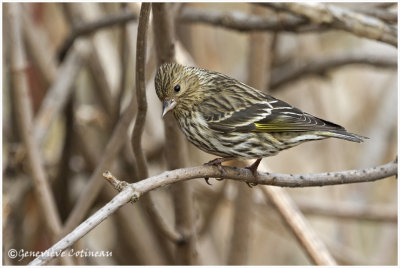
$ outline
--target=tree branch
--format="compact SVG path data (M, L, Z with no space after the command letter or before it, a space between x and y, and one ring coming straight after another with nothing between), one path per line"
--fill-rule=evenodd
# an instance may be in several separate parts
M293 233L308 256L309 256L314 265L336 265L336 263L325 246L305 219L303 215L284 189L276 187L264 186L261 188L278 212L286 224Z
M384 205L358 205L351 202L330 202L318 203L312 202L305 200L295 200L300 210L305 214L317 216L333 217L339 219L356 220L375 221L391 223L397 224L397 208L392 206Z
M384 55L352 54L343 55L334 55L321 58L310 59L306 62L291 62L277 67L272 70L270 86L270 90L275 90L283 85L308 75L322 75L332 69L352 64L359 64L370 65L374 67L388 68L397 69L397 58Z
M65 106L72 93L73 86L84 62L84 58L88 53L87 47L82 43L77 43L77 48L70 52L67 58L58 69L58 74L54 81L52 86L48 90L45 97L35 118L34 127L35 125L34 134L35 140L38 142L39 146L43 144L49 129L59 113Z
M323 25L346 31L358 36L374 40L381 41L394 46L397 46L397 28L391 25L385 23L379 19L351 11L344 8L323 3L302 3L298 2L294 3L285 3L264 3L262 4L278 10L284 10L307 18L317 25Z
M147 163L141 145L141 140L145 122L147 110L145 75L145 66L147 42L147 32L151 7L151 4L143 3L140 12L137 38L136 59L136 100L138 109L132 134L132 148L135 155L137 166L137 179L143 179L148 177Z
M109 173L103 174L111 184L121 192L108 203L61 240L54 245L40 256L31 262L30 265L42 265L46 263L56 256L50 253L60 252L69 247L79 239L109 216L116 210L127 202L135 202L144 194L155 189L162 187L181 181L198 178L210 177L236 180L245 182L286 187L305 187L335 185L339 185L351 183L370 182L390 177L397 174L397 157L395 161L375 167L358 170L309 174L301 174L295 175L291 174L259 173L256 180L251 171L245 168L225 167L221 170L217 167L213 166L200 166L167 171L132 184L122 182L115 178Z
M135 13L125 10L110 15L104 16L96 21L84 23L75 26L60 48L58 56L61 62L68 52L68 51L73 44L76 39L83 36L90 34L98 30L108 27L120 24L124 24L137 19L137 15Z
M201 23L242 32L257 31L287 31L292 32L315 31L321 30L323 28L312 25L311 26L308 20L300 17L291 15L292 14L281 16L271 16L267 18L263 18L255 15L250 15L237 11L231 12L212 10L202 10L184 6L181 11L177 19L182 23Z
M393 10L389 10L385 7L380 7L377 5L372 5L374 6L369 5L367 6L363 4L349 8L352 10L356 12L362 13L369 16L375 17L379 19L388 23L397 23L397 14L398 13ZM394 5L397 2L393 2Z

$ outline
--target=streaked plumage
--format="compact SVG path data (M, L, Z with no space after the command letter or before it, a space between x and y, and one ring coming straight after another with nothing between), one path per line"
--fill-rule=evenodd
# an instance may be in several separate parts
M194 67L188 67L176 64L168 63L159 67L155 79L155 87L158 96L163 103L163 114L171 110L188 140L202 150L215 155L227 158L257 159L273 155L282 150L287 149L306 141L323 139L331 137L357 142L362 142L364 137L347 132L343 127L308 114L284 102L255 89L223 74Z

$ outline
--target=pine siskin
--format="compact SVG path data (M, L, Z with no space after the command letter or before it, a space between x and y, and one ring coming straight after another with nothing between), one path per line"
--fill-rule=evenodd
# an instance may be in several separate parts
M236 158L243 159L258 159L249 168L255 174L261 158L274 155L282 150L287 149L306 141L317 140L333 137L355 142L362 142L365 137L347 132L343 127L308 114L284 102L240 82L223 74L194 67L188 67L177 64L167 63L159 67L155 79L155 87L157 95L163 103L163 117L167 112L172 111L187 139L193 144L205 152L222 157L209 162L209 164L220 165L222 162Z

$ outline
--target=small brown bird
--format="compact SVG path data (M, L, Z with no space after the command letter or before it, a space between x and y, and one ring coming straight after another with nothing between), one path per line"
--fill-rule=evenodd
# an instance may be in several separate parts
M194 67L188 67L172 63L167 63L159 67L155 79L155 87L157 95L163 103L163 116L170 111L172 111L181 129L189 141L203 151L222 157L209 162L208 164L219 165L223 162L236 158L243 159L258 159L248 168L255 174L262 157L272 156L283 150L307 141L324 139L329 137L333 137L355 142L362 142L365 137L347 132L343 127L304 112L284 102L220 73Z

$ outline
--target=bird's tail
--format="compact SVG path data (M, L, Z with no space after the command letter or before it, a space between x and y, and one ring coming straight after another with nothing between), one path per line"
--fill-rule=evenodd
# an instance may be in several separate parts
M320 133L319 134L326 137L333 137L350 141L359 143L364 141L364 139L368 139L368 137L366 137L352 133L348 132L347 131L343 129L344 130L333 130Z

